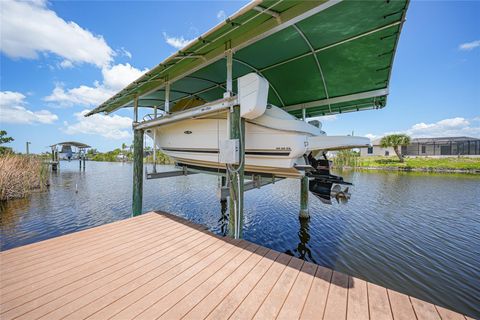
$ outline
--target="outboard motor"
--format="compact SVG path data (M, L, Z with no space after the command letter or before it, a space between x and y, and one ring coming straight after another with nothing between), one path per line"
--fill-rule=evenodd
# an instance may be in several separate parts
M324 159L317 160L310 154L307 159L309 164L312 166L314 170L306 173L310 177L315 178L309 181L309 191L311 192L325 204L332 204L331 198L335 198L339 204L341 201L343 204L347 203L351 195L350 195L348 187L343 190L340 185L353 185L351 183L344 181L342 177L330 174L330 162L324 154Z

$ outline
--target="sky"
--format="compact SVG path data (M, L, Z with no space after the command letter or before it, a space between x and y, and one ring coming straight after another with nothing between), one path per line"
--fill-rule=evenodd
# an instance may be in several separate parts
M247 2L241 1L55 1L38 0L30 1L0 0L0 130L5 130L16 140L8 145L18 152L25 152L25 142L30 141L30 151L37 153L48 151L47 146L60 141L81 141L101 151L107 151L132 142L132 109L124 109L109 115L96 115L85 119L84 114L104 101L193 39L199 36L241 8ZM411 1L400 39L394 63L387 106L380 110L372 110L322 117L323 129L330 135L353 133L374 139L393 132L406 133L414 137L457 136L480 137L480 1Z

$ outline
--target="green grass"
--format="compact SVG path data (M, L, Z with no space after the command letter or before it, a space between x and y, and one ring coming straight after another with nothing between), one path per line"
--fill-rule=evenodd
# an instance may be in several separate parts
M361 168L364 167L374 167L397 168L427 169L445 169L450 170L454 169L469 170L480 170L480 158L455 157L441 158L428 158L424 157L412 158L406 158L404 163L400 162L397 157L375 157L360 157L357 162L357 167Z

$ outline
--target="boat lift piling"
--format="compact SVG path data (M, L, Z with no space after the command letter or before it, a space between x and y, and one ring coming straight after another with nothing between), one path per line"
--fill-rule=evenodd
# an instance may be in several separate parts
M239 165L232 165L233 169L228 171L230 185L229 214L229 236L230 236L236 239L242 238L243 221L244 217L243 213L244 191L244 177L245 155L245 119L240 117L240 105L235 105L230 113L230 139L239 139Z
M142 212L143 190L143 149L144 133L143 129L139 129L134 127L134 140L133 161L133 183L132 206L132 212L133 216L139 216ZM138 97L135 97L134 104L134 126L138 123Z
M238 104L229 109L228 116L229 139L239 139L239 160L238 165L227 166L227 172L230 192L229 207L229 226L228 230L229 236L237 239L242 238L242 234L244 215L243 216L244 193L244 178L245 156L245 119L240 116L240 105ZM229 40L225 45L226 69L226 91L223 98L233 97L233 51Z
M300 205L299 218L302 219L309 219L310 217L308 204L309 184L309 179L307 176L303 176L300 180ZM307 121L306 113L306 109L304 107L302 110L302 119L303 121Z

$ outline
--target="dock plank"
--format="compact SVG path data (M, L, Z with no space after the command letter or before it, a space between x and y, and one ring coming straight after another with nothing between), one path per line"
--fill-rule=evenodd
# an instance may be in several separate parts
M226 299L227 295L240 283L244 283L245 276L254 271L252 269L256 267L269 251L267 248L259 247L247 260L247 261L240 266L235 272L235 277L231 277L228 281L223 281L219 286L209 293L190 310L183 317L183 319L189 319L206 318L211 311L222 301Z
M303 261L297 258L292 258L280 277L264 301L255 315L253 319L271 319L276 318L278 313L282 307L284 302L292 287L297 278L298 275L303 264Z
M216 319L229 318L249 294L265 274L270 271L270 267L276 265L275 260L280 257L280 253L273 251L269 251L267 254L250 273L246 276L244 280L240 283L213 309L207 314L207 319ZM197 319L196 314L192 312L186 315L185 319ZM282 260L284 257L282 254Z
M368 300L367 285L366 281L356 278L349 276L348 300L347 315L347 319L364 320L369 320Z
M314 263L305 262L302 267L301 271L298 276L280 311L276 319L283 319L287 320L300 318L301 313L306 300L316 272L317 267Z
M348 292L348 276L340 272L334 271L332 276L328 298L323 319L345 319L346 317L347 306Z
M231 316L230 319L252 319L282 274L292 257L285 254L281 254L269 270L262 278L235 311Z
M441 319L439 314L434 305L430 303L423 301L413 297L410 297L410 299L416 315L419 320L439 320Z
M392 313L395 320L401 320L416 319L416 316L409 298L407 295L388 289L387 290L390 302Z
M368 295L369 309L370 319L375 320L392 320L393 317L390 305L389 297L388 296L387 289L372 283L367 284Z
M244 251L245 256L238 255L235 259L239 262L232 261L223 268L222 272L217 272L200 286L193 290L182 299L176 302L175 306L171 308L158 319L177 319L182 318L209 295L214 294L217 300L224 296L227 289L233 285L229 282L236 283L233 278L231 281L226 281L234 272L241 280L246 273L246 272L252 268L268 250L265 248L256 245L248 249L250 253Z
M324 313L329 291L333 271L324 267L318 266L309 292L302 312L301 317L307 319L314 319L323 318Z
M290 256L246 241L220 237L207 232L204 228L178 217L162 213L148 213L143 215L14 249L0 252L1 271L0 284L0 319L7 319L168 319L375 319L421 319L427 320L450 319L469 319L461 314L359 279Z

